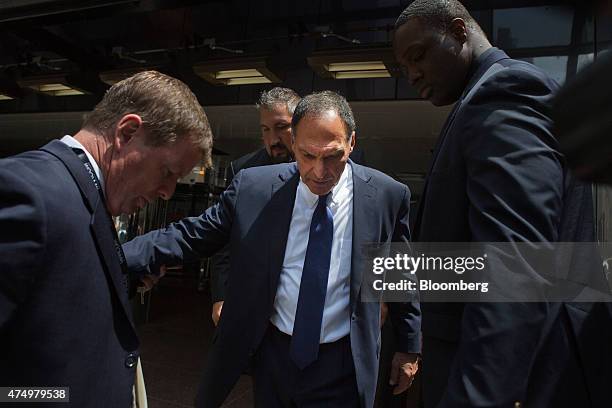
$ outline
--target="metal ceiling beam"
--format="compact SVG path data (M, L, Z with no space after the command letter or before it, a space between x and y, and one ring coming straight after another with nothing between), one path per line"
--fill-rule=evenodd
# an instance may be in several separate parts
M112 64L108 62L105 58L86 49L77 44L70 42L46 29L33 27L30 28L25 27L11 31L13 34L28 41L44 51L50 51L66 58L75 63L84 70L98 71L112 68Z

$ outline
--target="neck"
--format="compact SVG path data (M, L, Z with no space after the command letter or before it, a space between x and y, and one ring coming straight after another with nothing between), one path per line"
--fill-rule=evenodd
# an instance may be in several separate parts
M488 40L484 35L473 34L470 40L471 46L472 62L479 58L482 54L492 47L491 43Z
M100 170L105 180L107 176L110 164L110 160L105 160L105 158L112 154L112 145L107 138L103 136L84 129L81 129L74 137L77 141L83 145L83 146L94 159Z

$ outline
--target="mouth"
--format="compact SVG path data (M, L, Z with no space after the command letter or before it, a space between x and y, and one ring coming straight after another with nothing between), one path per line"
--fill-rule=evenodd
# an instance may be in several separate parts
M269 149L274 152L286 152L288 151L286 147L283 145L274 145Z

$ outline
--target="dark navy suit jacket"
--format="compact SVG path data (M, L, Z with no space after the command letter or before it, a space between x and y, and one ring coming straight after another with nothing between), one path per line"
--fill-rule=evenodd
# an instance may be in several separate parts
M436 146L414 228L414 240L424 242L513 242L594 241L593 210L590 187L572 182L552 132L550 104L558 85L538 68L525 62L510 59L503 51L493 48L484 53L473 66L468 84L444 126ZM602 381L596 373L611 372L596 360L609 354L610 322L598 320L606 314L601 305L547 303L465 304L423 303L423 386L425 407L511 407L518 401L529 407L612 406L609 401L603 405ZM601 339L591 336L598 321L601 326ZM504 274L501 267L493 273Z
M213 268L211 274L211 297L213 302L224 301L230 266L229 268L230 250L229 246L215 254L213 258ZM229 167L228 182L230 183L238 172L243 169L254 167L264 166L273 164L264 146L258 150L247 154L231 162ZM364 160L364 154L362 150L354 149L349 158L357 164L365 165Z
M0 160L0 362L0 385L5 386L57 386L70 387L70 407L131 407L138 341L132 322L126 284L114 246L111 223L99 195L82 162L70 148L60 141L53 141L39 150ZM50 404L55 407L69 404Z
M228 289L222 316L213 340L197 401L197 407L217 407L221 404L256 351L269 324L282 266L299 177L296 163L249 168L238 173L232 184L222 195L219 204L210 208L199 217L186 219L163 230L153 231L124 245L130 269L138 270L157 269L160 265L180 262L189 256L208 256L229 242L232 250ZM370 408L374 400L380 343L380 305L375 302L360 302L360 296L364 260L361 255L362 244L376 242L402 242L409 237L408 218L410 192L406 186L375 170L350 162L353 170L353 245L350 282L351 344L361 405ZM389 306L399 352L420 352L420 312L417 304L405 303L394 303Z

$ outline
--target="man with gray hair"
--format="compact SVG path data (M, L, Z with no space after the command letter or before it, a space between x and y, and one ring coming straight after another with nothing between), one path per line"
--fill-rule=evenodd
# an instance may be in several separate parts
M231 162L229 168L228 181L230 184L234 177L240 170L248 168L288 162L293 160L291 149L291 119L295 109L301 98L295 91L287 88L277 87L262 92L256 106L259 112L260 126L264 147L241 157ZM226 247L213 257L211 277L212 319L216 327L220 318L224 301L229 270L230 254L230 248Z
M373 407L376 388L381 315L379 302L361 302L364 262L362 247L367 243L403 242L409 238L408 223L410 193L407 187L378 171L354 163L349 157L355 145L355 123L349 103L337 93L326 91L305 96L296 107L292 120L292 148L297 162L245 169L238 173L217 204L197 218L188 218L135 239L124 245L130 270L157 273L160 266L212 254L230 242L232 257L223 315L212 342L196 402L196 407L217 407L221 405L246 366L251 362L256 407L324 406L329 407ZM393 323L397 349L393 359L392 377L397 394L409 388L417 368L420 345L420 311L417 303L391 303L388 313Z
M210 162L212 138L207 118L197 99L183 82L155 71L147 71L135 75L112 86L91 113L87 115L81 129L75 135L52 141L40 149L0 160L0 362L0 385L19 387L42 387L48 391L41 402L67 402L74 407L130 407L138 357L138 339L132 318L128 294L128 271L111 216L133 212L156 198L169 199L173 194L177 180L191 171L198 161ZM49 387L66 387L52 392Z

